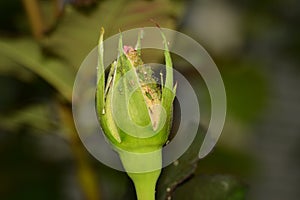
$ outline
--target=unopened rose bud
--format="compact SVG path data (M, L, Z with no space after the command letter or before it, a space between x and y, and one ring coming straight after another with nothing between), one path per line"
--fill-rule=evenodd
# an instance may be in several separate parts
M154 199L155 185L161 170L161 149L167 140L172 126L173 104L176 87L173 86L173 79L172 64L165 36L161 33L165 47L166 75L166 79L159 85L154 77L151 67L143 63L141 57L140 40L139 36L136 48L129 46L123 46L121 34L119 42L119 54L118 59L111 64L110 71L107 78L105 78L103 59L103 39L104 31L102 28L98 49L99 53L98 62L96 102L97 111L99 120L104 133L114 148L119 154L124 167L135 184L139 200ZM142 167L150 165L154 165L153 171L146 170L143 172ZM148 158L142 155L152 152L157 152ZM143 183L143 187L139 186ZM132 152L132 154L125 152Z

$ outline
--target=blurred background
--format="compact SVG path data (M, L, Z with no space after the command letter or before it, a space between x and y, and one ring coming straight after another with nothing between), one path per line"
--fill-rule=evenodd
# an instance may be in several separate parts
M226 88L228 104L227 119L222 136L212 153L198 162L196 153L199 149L198 141L177 163L165 169L158 185L157 199L184 199L237 200L241 199L260 200L270 199L275 200L298 200L300 195L300 94L299 90L300 84L300 2L295 0L280 1L276 0L211 0L150 0L144 1L128 0L11 0L0 2L0 187L0 199L7 200L24 199L28 200L43 199L82 200L135 199L133 186L126 174L111 169L101 164L86 151L78 137L73 122L71 108L72 87L78 68L89 51L96 46L100 27L105 27L107 37L131 28L156 25L150 20L155 20L160 26L181 31L199 42L209 53L219 68ZM209 100L204 92L199 98L205 106L202 124L204 131L209 117ZM175 60L175 64L193 82L194 72L183 63Z

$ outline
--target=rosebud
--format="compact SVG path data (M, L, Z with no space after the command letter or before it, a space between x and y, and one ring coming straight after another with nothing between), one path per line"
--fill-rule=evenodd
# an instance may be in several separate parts
M141 48L140 46L141 34L139 35L137 44L135 48L128 46L123 46L121 33L119 42L118 59L111 64L110 71L105 82L105 77L103 59L103 40L104 30L102 27L98 48L99 55L98 60L96 103L97 111L99 120L104 133L114 148L119 154L124 167L134 182L137 191L138 199L154 199L155 185L161 170L161 148L166 142L168 138L172 123L172 116L173 102L175 95L176 86L173 88L173 80L172 63L167 44L164 34L161 31L165 49L164 53L166 65L166 78L164 82L161 74L161 84L159 85L154 77L151 67L143 63L141 56Z

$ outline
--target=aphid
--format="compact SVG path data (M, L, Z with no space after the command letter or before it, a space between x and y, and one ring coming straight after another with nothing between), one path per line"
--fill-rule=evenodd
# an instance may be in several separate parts
M153 101L153 97L151 95L147 90L145 93L145 94L148 98L149 99L152 101Z

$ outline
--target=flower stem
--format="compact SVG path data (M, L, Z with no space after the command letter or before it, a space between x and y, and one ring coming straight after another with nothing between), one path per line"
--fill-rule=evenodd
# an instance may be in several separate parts
M160 174L161 170L156 170L156 171L144 173L128 173L129 177L131 178L134 183L136 191L137 199L140 200L155 200L155 191L156 183Z
M162 153L160 148L156 150L148 153L129 153L124 151L119 153L122 163L128 175L132 180L134 184L136 190L137 200L155 200L155 189L157 181L161 172L162 160Z

